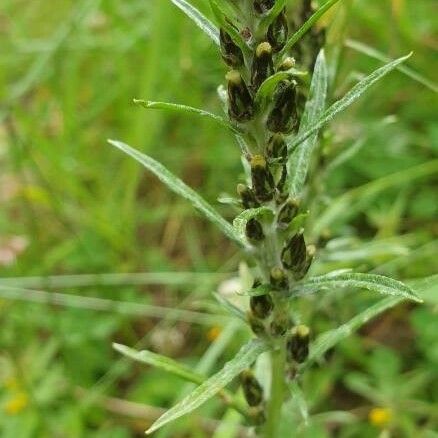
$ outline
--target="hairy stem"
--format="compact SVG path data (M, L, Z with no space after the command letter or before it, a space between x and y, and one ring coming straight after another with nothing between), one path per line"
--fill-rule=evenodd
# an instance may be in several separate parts
M278 433L278 428L281 421L281 411L284 399L285 387L284 377L286 353L285 346L281 345L276 349L271 351L271 392L267 410L267 421L265 429L265 438L276 438Z

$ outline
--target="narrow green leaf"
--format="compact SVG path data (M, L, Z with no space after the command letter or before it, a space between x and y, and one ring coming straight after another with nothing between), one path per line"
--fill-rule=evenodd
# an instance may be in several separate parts
M181 10L202 30L207 34L216 45L220 46L219 36L219 32L215 25L207 18L195 7L185 0L171 0L171 2Z
M236 217L233 221L233 226L236 233L240 240L246 240L246 233L245 233L247 222L252 219L260 216L267 215L274 215L271 209L267 207L261 207L257 208L253 208L245 210Z
M289 151L293 151L296 147L321 128L325 124L334 118L339 113L348 107L354 102L375 83L411 56L410 54L391 62L376 70L357 84L342 98L333 104L325 111L317 122L311 127L288 142L288 147Z
M211 119L217 123L229 129L235 133L240 133L240 131L230 123L226 119L222 117L206 111L196 108L184 105L164 102L157 102L138 99L133 99L133 102L147 109L155 109L186 113L195 114L202 117L206 117Z
M276 1L274 5L261 20L261 27L265 27L269 26L285 7L288 0L276 0Z
M404 298L403 296L393 296L384 298L355 316L351 320L337 328L321 334L317 338L311 345L309 357L305 365L305 368L313 362L321 359L325 353L362 326L378 315L402 302ZM428 277L414 280L409 283L419 296L426 299L426 295L429 291L431 286L435 286L438 279L438 275Z
M311 345L309 357L305 365L308 366L309 364L322 358L325 353L362 326L376 316L388 309L393 307L404 299L400 297L387 297L368 308L351 319L351 320L337 328L321 334Z
M177 362L172 359L162 355L154 353L148 350L138 351L121 344L113 343L113 348L122 354L134 360L166 371L192 383L201 384L206 380L204 376L195 373L189 368Z
M345 46L370 57L379 60L383 62L390 62L392 59L376 49L356 40L346 39ZM411 68L406 66L401 65L395 68L407 76L435 92L438 92L438 84L425 77L416 71Z
M309 414L307 403L304 394L302 390L296 381L293 380L288 383L289 390L293 400L295 401L299 411L306 426L308 424Z
M260 354L268 350L268 345L259 339L251 341L242 347L235 357L230 361L226 363L222 370L208 379L199 386L191 393L161 416L147 431L146 433L150 434L166 424L175 420L193 411L220 391L240 373L251 365Z
M308 74L307 71L301 71L293 68L286 71L280 71L269 77L262 83L256 93L255 100L255 104L258 109L263 108L265 102L272 97L274 91L277 84L282 80L287 79L293 76L305 76Z
M280 57L287 53L294 44L299 41L328 10L335 4L340 0L329 0L319 8L301 27L298 31L295 32L287 42L285 46L280 53Z
M232 315L238 318L243 321L247 324L247 320L244 312L239 308L232 303L223 296L218 293L213 293L214 298L217 300L220 305Z
M210 6L215 17L220 27L224 29L228 33L244 54L249 54L250 50L248 46L244 40L242 36L233 24L230 23L229 18L229 11L227 11L214 0L209 0Z
M265 295L272 291L272 287L268 284L263 284L256 287L250 289L243 292L237 293L238 295L251 296L258 296Z
M310 129L318 120L324 112L327 94L328 84L328 74L324 51L321 50L316 61L310 89L310 96L306 104L300 125L298 136ZM290 195L294 197L300 197L308 171L312 152L317 142L318 136L318 129L298 146L291 154L288 161L288 174L290 177L289 186L290 184Z
M220 228L223 233L241 246L246 246L245 240L241 238L230 223L229 223L208 203L197 193L157 161L146 155L119 141L112 140L108 140L109 143L129 155L153 173L174 192L191 202L193 206L197 209L209 220Z
M298 295L303 295L316 292L322 289L353 288L365 289L382 294L403 297L418 302L422 302L421 298L417 297L411 288L399 281L381 275L358 273L333 273L316 277L312 277L303 282L297 283L295 290Z

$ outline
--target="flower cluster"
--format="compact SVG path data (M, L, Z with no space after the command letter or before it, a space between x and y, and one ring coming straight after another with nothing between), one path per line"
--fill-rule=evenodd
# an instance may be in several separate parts
M306 87L295 67L296 60L283 50L289 35L289 28L307 19L312 10L310 2L305 0L297 14L288 19L286 8L271 16L275 0L255 0L250 2L234 2L234 6L240 9L241 15L239 27L229 22L245 41L244 51L226 29L220 28L220 43L223 61L231 68L226 75L229 119L237 126L249 147L245 154L249 170L248 182L238 184L237 191L241 205L246 210L253 209L254 214L246 223L246 236L252 247L260 269L260 279L256 279L252 288L247 318L252 332L274 344L279 343L287 352L286 356L291 366L304 362L308 355L310 329L306 326L292 324L284 294L292 283L303 278L310 268L315 252L315 246L306 244L303 229L296 229L294 221L300 214L300 201L289 196L287 184L288 178L288 138L296 134L300 121L303 97L306 93ZM248 403L252 407L261 405L263 398L263 390L249 369L242 376L242 387ZM315 58L315 49L321 47L323 32L315 31L293 52L302 55L306 53L306 62L298 65L309 66L308 58ZM267 207L273 214L268 217L255 214L262 207Z

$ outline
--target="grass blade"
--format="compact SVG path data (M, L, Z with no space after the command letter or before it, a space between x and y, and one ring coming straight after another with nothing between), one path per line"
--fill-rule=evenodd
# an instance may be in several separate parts
M316 61L312 80L310 88L310 97L306 104L298 135L310 129L318 120L324 112L327 94L328 84L328 72L324 53L321 49ZM291 154L288 161L288 173L290 176L290 195L293 197L300 197L308 171L312 152L316 144L318 137L318 131L316 131L299 145Z
M376 49L356 40L346 39L345 46L365 55L383 62L390 62L392 59ZM403 65L399 65L396 69L412 79L417 82L423 85L433 91L438 93L438 84L427 78L411 68Z
M337 198L331 201L326 210L322 212L315 223L313 231L316 235L320 234L323 230L331 225L339 218L346 220L353 215L368 202L381 192L390 188L402 185L414 180L434 175L438 172L438 160L432 160L391 174L369 182L346 192Z
M171 2L186 14L199 28L205 32L216 45L220 45L219 35L219 31L213 23L207 18L195 7L185 0L171 0Z
M184 105L164 102L157 102L138 99L133 99L133 102L147 109L157 109L178 112L188 113L198 115L198 116L210 118L212 120L229 129L235 133L240 133L240 131L232 125L225 119L222 117L206 111L196 108Z
M170 308L128 301L124 301L54 292L50 292L19 287L8 286L0 283L0 298L3 299L34 303L46 305L80 309L98 312L111 312L136 317L163 318L174 321L183 321L189 323L211 325L221 323L226 319L226 316L221 316L189 310Z
M168 357L146 350L138 351L121 344L113 343L113 348L125 356L137 361L166 371L192 383L201 384L205 381L205 377L195 373L188 367L185 366Z
M232 225L226 221L223 217L218 214L216 210L197 193L185 184L184 182L174 175L160 163L148 156L132 148L126 144L119 141L112 140L108 140L110 144L114 146L132 157L153 173L174 192L191 202L193 206L201 212L206 218L219 227L224 234L241 246L247 245L236 232Z
M191 393L161 416L146 432L149 434L155 431L161 427L193 411L224 388L229 382L246 368L249 367L260 354L268 350L267 344L259 340L252 340L241 348L241 349L233 359L226 363L222 370L217 373L204 382Z
M291 152L300 144L321 128L325 124L334 118L339 113L344 110L353 103L375 83L411 56L411 53L407 55L397 59L376 70L357 84L342 98L330 106L316 123L306 131L298 135L288 143L288 148Z
M354 288L365 289L387 295L391 295L406 298L418 302L423 302L420 298L416 296L413 290L409 287L401 282L388 277L374 274L352 273L334 273L313 277L301 283L297 284L296 289L298 295L303 295L316 292L322 289L331 288Z
M297 30L287 42L284 48L281 50L280 55L281 56L287 53L294 44L300 40L326 12L335 4L340 0L329 0L324 4L303 24L300 29Z

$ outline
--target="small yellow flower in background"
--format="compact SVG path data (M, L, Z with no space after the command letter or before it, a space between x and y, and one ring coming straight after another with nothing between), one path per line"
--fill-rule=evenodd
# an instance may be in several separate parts
M388 425L392 418L392 413L391 409L387 408L384 408L376 407L372 409L371 409L368 416L369 422L373 425L379 427L384 427Z
M207 339L211 342L212 342L218 338L221 332L221 328L217 326L212 326L208 331L206 335Z
M10 415L14 415L19 413L25 409L28 404L28 397L26 393L22 392L18 392L15 396L5 403L4 408L5 412Z

